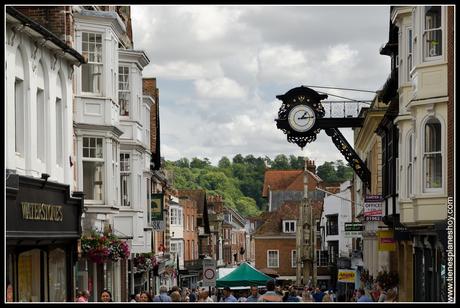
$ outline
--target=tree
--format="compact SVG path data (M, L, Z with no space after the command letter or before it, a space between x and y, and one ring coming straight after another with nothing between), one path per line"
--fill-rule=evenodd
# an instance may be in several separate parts
M288 159L286 155L282 154L280 154L276 156L273 162L272 167L274 169L283 170L290 169L289 159Z
M173 163L178 167L184 168L188 168L190 167L190 163L189 159L186 158L182 158L178 160Z
M202 160L196 157L193 157L190 163L190 167L193 168L207 168L205 167L211 166L211 164L208 158L204 158L204 160Z
M246 216L255 216L259 215L261 211L257 208L256 201L253 199L249 197L243 197L238 199L235 205L237 210L241 215Z
M336 171L334 167L334 162L330 161L331 162L326 162L322 165L317 167L317 174L323 181L328 182L335 182L337 179L336 175Z
M304 169L305 161L304 157L300 156L298 156L290 155L289 158L290 168L296 170L302 170Z
M240 154L238 154L233 157L233 162L234 164L239 163L244 163L244 159L242 155Z
M225 156L224 156L219 160L218 165L218 167L222 169L232 168L231 167L231 163L230 159Z

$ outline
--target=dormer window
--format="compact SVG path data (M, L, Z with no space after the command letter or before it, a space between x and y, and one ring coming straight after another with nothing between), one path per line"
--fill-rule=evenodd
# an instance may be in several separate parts
M284 220L283 223L283 232L286 233L295 233L296 231L296 221L294 220Z

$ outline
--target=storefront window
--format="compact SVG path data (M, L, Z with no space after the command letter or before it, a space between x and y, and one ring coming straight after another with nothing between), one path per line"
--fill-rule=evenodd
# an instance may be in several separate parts
M49 259L48 263L49 269L49 300L52 302L65 302L67 298L67 294L66 269L66 259L65 251L58 248L53 250L49 254Z
M33 249L19 254L18 261L18 298L19 302L40 302L41 287L40 268L41 270L40 253L40 249Z

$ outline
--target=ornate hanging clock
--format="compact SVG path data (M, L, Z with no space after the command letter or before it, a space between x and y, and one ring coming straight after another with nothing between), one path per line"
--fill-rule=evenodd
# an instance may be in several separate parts
M324 94L320 94L313 90L303 86L302 86L289 90L286 94L276 96L283 102L278 113L278 119L274 119L277 123L277 128L281 129L287 136L288 142L295 143L303 149L307 143L315 141L317 135L321 129L318 124L317 119L324 117L325 111L320 101L328 96Z

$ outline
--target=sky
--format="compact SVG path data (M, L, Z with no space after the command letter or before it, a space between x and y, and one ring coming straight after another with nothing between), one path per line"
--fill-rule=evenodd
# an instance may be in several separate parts
M345 160L325 132L321 131L316 140L301 150L296 144L287 142L286 135L275 126L281 102L275 97L301 85L359 89L370 91L376 91L382 88L390 72L390 57L379 54L380 47L388 41L390 6L307 6L219 5L151 6L131 5L134 49L144 50L151 63L143 69L143 77L156 77L159 90L161 155L167 160L177 160L181 158L208 158L215 165L222 156L232 158L237 154L274 158L278 154L305 156L314 160L317 166L327 161ZM372 100L376 94L371 93L311 87L318 91L358 100ZM346 128L339 129L349 142L353 146L353 130ZM327 100L343 100L337 97L329 96Z

